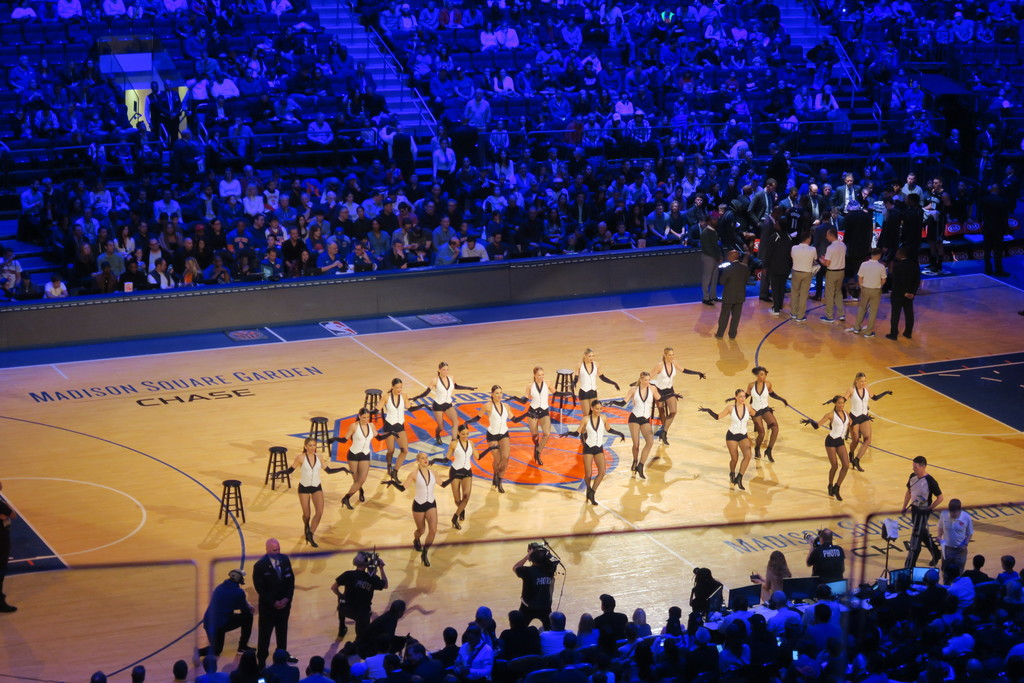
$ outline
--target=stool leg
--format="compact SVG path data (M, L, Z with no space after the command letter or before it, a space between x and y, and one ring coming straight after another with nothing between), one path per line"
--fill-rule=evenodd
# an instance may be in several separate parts
M238 511L241 515L242 523L246 522L244 507L240 491L240 488L236 489L237 501L237 507Z

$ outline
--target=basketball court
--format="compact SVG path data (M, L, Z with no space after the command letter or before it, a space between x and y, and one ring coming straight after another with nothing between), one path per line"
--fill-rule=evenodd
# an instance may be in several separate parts
M547 537L566 567L555 593L573 626L582 611L598 612L597 594L611 592L627 614L641 605L657 630L669 605L687 605L694 566L708 566L729 588L748 585L750 571L763 572L770 551L781 549L796 576L805 574L803 533L828 525L848 551L848 578L874 580L884 570L884 543L878 535L878 519L898 514L912 457L925 454L945 494L979 510L975 551L995 558L1024 544L1024 463L1024 344L1020 337L1024 292L982 274L927 280L916 302L918 321L913 340L887 341L888 301L883 299L878 338L864 339L818 322L815 308L804 325L768 315L768 305L749 298L736 342L714 340L718 309L670 296L558 302L539 306L253 330L229 337L221 334L11 353L0 371L5 495L21 516L13 528L15 550L5 592L20 611L0 619L5 644L0 670L7 677L59 680L81 679L99 668L126 681L131 664L141 660L159 677L206 640L197 624L212 587L240 564L249 570L269 537L277 537L298 572L289 648L301 657L334 653L336 624L331 584L358 549L377 547L386 562L391 588L376 598L375 612L401 597L410 608L401 628L438 648L442 627L467 623L478 605L490 605L499 623L518 604L519 584L510 570L532 540ZM480 414L493 384L521 396L538 364L553 384L557 370L577 368L585 347L593 347L602 372L623 388L599 385L601 398L620 398L641 371L655 367L665 346L675 347L678 365L707 373L707 381L685 374L674 385L683 396L668 446L655 445L645 482L630 474L630 442L608 441L609 473L592 507L583 498L578 439L554 435L536 467L526 424L514 425L505 495L491 489L491 456L476 462L473 494L461 532L451 528L452 495L438 488L439 530L429 569L412 549L411 495L384 486L384 448L378 444L363 502L349 512L339 502L351 482L347 474L324 475L326 510L318 534L319 554L305 544L294 475L291 484L264 485L269 447L284 446L294 458L314 416L327 416L332 434L342 436L371 388L386 389L395 376L416 396L446 360L457 383L477 388L455 395L461 419ZM720 410L736 388L746 388L756 364L767 366L775 389L792 407L773 402L782 429L773 462L752 460L742 492L729 484L724 424L696 411L699 405ZM874 391L893 390L893 395L872 404L875 447L843 486L843 503L828 496L824 433L799 424L801 417L821 418L832 395L844 392L862 370ZM440 457L428 412L409 414L410 460L419 452ZM240 479L246 520L217 520L222 480ZM580 423L571 406L554 430L561 434ZM610 408L610 422L625 423L626 409ZM890 564L902 567L904 552L898 541ZM482 444L484 426L475 424L471 438ZM346 446L334 446L331 456L344 462Z

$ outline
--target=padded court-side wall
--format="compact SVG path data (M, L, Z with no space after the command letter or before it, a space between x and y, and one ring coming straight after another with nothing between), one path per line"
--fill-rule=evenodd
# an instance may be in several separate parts
M700 281L700 254L697 250L675 248L611 253L604 255L517 260L398 273L376 273L280 282L271 284L216 287L33 303L0 308L0 348L6 349L254 327L266 325L432 312L698 285Z

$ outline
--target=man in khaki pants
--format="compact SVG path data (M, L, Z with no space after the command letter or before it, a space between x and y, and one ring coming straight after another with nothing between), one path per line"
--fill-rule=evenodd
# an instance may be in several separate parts
M874 327L879 306L882 286L886 279L886 268L880 263L881 249L875 248L870 251L870 259L862 263L858 271L858 278L861 289L860 293L858 310L852 327L845 330L857 334L863 332L863 337L868 338L875 336Z
M847 246L838 237L838 233L836 227L830 227L827 232L826 238L829 243L824 255L820 259L822 265L826 268L824 302L825 314L820 318L821 322L828 324L835 322L837 315L839 321L845 321L845 311L842 292L842 286L846 265Z
M792 269L791 296L791 318L800 323L806 322L806 311L813 271L814 264L817 258L817 250L811 245L812 235L811 231L800 236L799 243L791 248Z

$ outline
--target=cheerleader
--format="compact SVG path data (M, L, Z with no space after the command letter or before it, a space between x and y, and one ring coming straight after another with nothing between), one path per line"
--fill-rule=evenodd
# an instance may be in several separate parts
M766 429L770 432L769 442L764 454L770 462L774 462L772 451L777 439L779 431L779 424L774 414L774 410L768 404L769 397L779 400L788 408L788 402L782 397L775 393L772 384L765 379L769 371L760 365L751 370L755 378L748 386L746 393L750 398L753 413L752 418L756 433L756 438L754 451L756 460L761 458L761 452L760 448L764 440Z
M401 379L396 378L391 381L391 387L385 396L382 409L383 425L377 438L379 440L383 439L387 445L386 462L388 479L393 483L397 481L397 472L408 456L408 438L405 428L405 413L425 408L424 406L415 406L408 409L403 391L404 386ZM396 443L399 449L399 454L397 465L393 464Z
M660 363L651 370L652 384L659 389L660 398L657 404L661 427L655 435L660 438L664 445L669 445L667 434L669 429L677 414L677 399L682 397L674 391L674 380L677 373L696 375L701 379L706 379L706 374L702 372L681 368L674 363L675 353L673 347L666 347L663 351L663 357Z
M502 483L503 476L507 468L510 452L510 442L508 422L511 417L511 412L503 402L504 394L500 385L493 385L491 391L491 399L487 408L488 420L486 431L486 438L489 445L495 450L492 485L501 493L505 492ZM473 422L479 421L483 413L468 421Z
M453 395L455 390L475 391L476 387L463 386L458 384L449 376L449 368L447 362L441 362L438 366L437 378L432 386L428 386L424 392L412 399L417 400L432 394L431 410L437 426L435 430L435 444L442 446L441 433L444 427L444 418L447 417L451 424L451 439L455 439L455 429L458 422L457 414L453 404Z
M851 428L850 461L854 469L863 472L861 461L872 441L871 417L869 413L869 400L879 400L887 395L891 395L893 391L886 391L876 395L870 395L867 383L867 375L860 371L855 377L853 384L846 392L845 397L850 407Z
M632 402L632 406L628 421L632 442L632 460L631 470L637 474L641 479L646 479L644 468L649 454L653 445L653 433L651 423L656 402L660 399L660 391L651 384L651 373L645 371L640 374L637 384L631 387L626 397L626 403ZM640 446L640 438L641 434L644 442L642 452Z
M350 500L353 495L358 492L360 502L365 502L365 496L362 488L367 478L371 459L373 452L373 440L376 435L376 429L370 421L370 412L365 408L361 408L358 413L357 421L352 423L346 433L344 437L337 440L342 443L351 442L347 456L348 465L353 477L353 483L349 491L342 499L342 505L351 510L353 509Z
M449 478L440 484L442 488L452 485L453 500L456 506L456 510L452 518L452 527L458 530L462 528L460 522L465 520L466 510L472 489L472 462L475 451L475 447L469 439L469 429L467 424L463 423L457 428L457 439L450 443L447 456L450 463Z
M833 399L835 405L833 410L823 416L817 423L809 418L801 420L801 424L809 424L816 430L823 424L829 424L829 433L825 439L825 449L830 464L828 494L841 502L840 488L849 470L851 463L845 442L845 436L852 423L852 414L846 411L846 397L838 396ZM838 469L838 478L836 475Z
M298 492L304 525L305 541L314 548L319 548L314 536L323 515L324 499L320 473L321 469L329 474L344 472L351 473L346 467L329 467L317 452L317 441L313 438L305 438L303 445L303 452L297 455L291 466L285 472L290 474L299 468L300 474ZM311 502L314 511L311 516Z
M550 389L545 380L545 373L542 367L538 366L533 369L533 382L526 388L526 398L523 402L529 401L527 413L512 420L519 423L524 417L527 421L534 447L534 461L538 466L542 466L541 453L549 440L551 431L551 422L549 402Z
M751 448L748 433L748 424L751 419L752 411L746 402L746 392L742 389L737 389L735 393L735 403L719 413L707 408L700 407L698 411L705 412L717 420L730 417L730 425L726 434L726 442L730 456L730 482L736 485L740 490L745 490L742 480L751 458ZM736 469L740 451L742 450L743 458L739 465L739 473Z
M428 552L435 538L437 529L437 509L435 497L436 478L431 470L429 456L421 451L417 456L417 467L408 477L405 483L406 487L414 486L414 501L412 507L415 529L413 545L415 550L421 554L421 559L424 566L430 567ZM420 543L425 530L426 538Z
M607 466L607 460L604 448L605 437L606 433L614 434L624 441L625 435L609 427L607 419L603 414L603 407L601 402L595 399L590 402L590 414L585 416L577 430L568 432L569 435L580 437L582 445L584 483L587 491L586 498L593 505L597 505L596 498L596 491L605 477ZM597 475L592 475L595 462L597 469Z
M577 387L580 406L581 415L590 415L590 402L597 399L597 379L614 386L616 390L620 390L619 385L599 372L598 366L594 359L595 353L591 348L587 348L584 352L581 364L573 381Z

